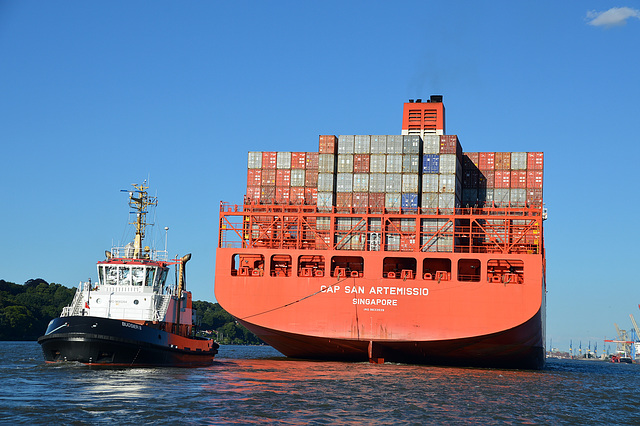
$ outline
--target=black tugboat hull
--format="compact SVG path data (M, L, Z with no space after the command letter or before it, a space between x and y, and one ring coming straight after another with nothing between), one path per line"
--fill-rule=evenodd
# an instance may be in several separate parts
M98 366L157 366L190 367L211 365L219 345L213 343L213 347L209 347L210 342L206 339L190 338L183 337L150 327L120 320L85 316L58 317L50 322L46 334L38 339L46 362L50 363L72 361Z

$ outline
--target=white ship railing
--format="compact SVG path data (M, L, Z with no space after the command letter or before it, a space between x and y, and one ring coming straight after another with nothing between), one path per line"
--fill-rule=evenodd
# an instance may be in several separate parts
M111 252L113 258L134 258L135 252L134 247L112 247ZM149 259L155 261L168 261L168 252L165 250L159 250L151 249L149 253ZM147 253L143 252L143 256Z

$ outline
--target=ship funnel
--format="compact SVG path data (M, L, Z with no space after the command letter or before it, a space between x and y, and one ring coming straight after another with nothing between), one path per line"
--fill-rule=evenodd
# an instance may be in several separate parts
M179 274L178 291L178 295L181 295L184 290L185 290L186 278L186 263L191 259L191 255L190 253L180 258Z

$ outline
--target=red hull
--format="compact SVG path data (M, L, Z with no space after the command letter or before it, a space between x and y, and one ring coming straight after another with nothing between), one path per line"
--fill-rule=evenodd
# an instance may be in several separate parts
M367 341L315 337L270 330L245 321L240 322L267 343L289 357L306 359L339 360L361 362L374 359L380 359L388 362L489 367L533 369L543 368L545 361L545 351L542 334L542 311L539 311L535 316L525 323L512 329L497 333L471 338L441 341L377 341L372 344Z

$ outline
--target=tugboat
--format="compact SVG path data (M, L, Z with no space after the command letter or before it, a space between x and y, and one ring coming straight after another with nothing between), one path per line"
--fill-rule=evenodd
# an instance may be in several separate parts
M135 228L135 240L124 247L117 247L105 252L106 259L97 263L98 283L86 282L79 285L71 305L64 308L60 316L49 323L45 335L38 338L46 363L73 361L92 366L156 366L191 367L211 365L220 345L210 339L196 336L196 329L194 323L195 311L192 307L192 294L185 289L185 266L191 255L169 260L166 251L153 250L143 245L148 207L157 205L157 198L148 196L146 182L140 185L134 184L135 190L129 191L129 205L136 213ZM172 264L176 267L177 283L171 287L165 282Z

